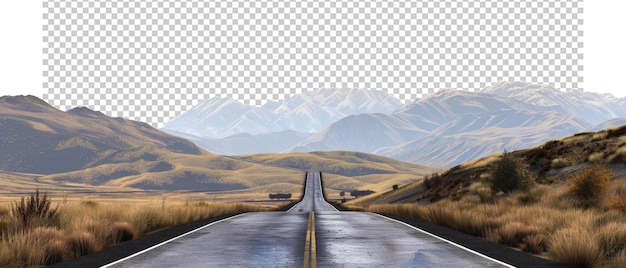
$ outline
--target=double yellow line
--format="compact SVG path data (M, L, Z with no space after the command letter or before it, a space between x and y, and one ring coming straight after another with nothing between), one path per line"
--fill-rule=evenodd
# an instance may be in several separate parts
M307 227L306 239L304 255L304 268L316 268L317 263L316 258L316 251L315 228L315 216L313 211L309 212L309 217Z

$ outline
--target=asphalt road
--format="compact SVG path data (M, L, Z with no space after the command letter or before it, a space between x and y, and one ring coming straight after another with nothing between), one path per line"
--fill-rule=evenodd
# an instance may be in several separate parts
M339 212L324 200L321 187L319 173L308 173L305 193L302 201L286 212L264 212L243 214L215 222L103 267L377 267L511 267L506 264L442 239L398 221L374 214L363 212Z

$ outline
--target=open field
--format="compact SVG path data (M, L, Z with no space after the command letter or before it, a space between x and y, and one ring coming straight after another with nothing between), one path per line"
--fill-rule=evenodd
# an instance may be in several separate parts
M125 241L138 238L155 231L201 219L235 213L270 210L276 209L289 203L288 201L261 204L245 203L228 203L197 201L162 200L152 201L140 198L135 200L129 196L125 199L105 199L81 197L82 201L74 197L61 200L49 199L51 212L37 213L26 221L16 215L15 207L20 206L18 201L0 204L0 267L22 267L56 263L99 251Z
M227 191L204 191L182 190L175 191L159 190L147 190L125 187L99 186L77 183L60 183L41 179L42 175L34 174L8 173L0 171L0 204L13 202L22 196L27 195L38 189L43 193L47 193L55 202L69 202L86 200L105 203L117 203L123 201L135 203L145 203L179 201L185 202L192 201L227 202L252 202L263 205L271 205L277 202L268 199L268 194L277 192L292 193L292 200L300 199L303 190L301 184L291 183L279 183L256 187L250 189ZM303 182L305 173L292 175L299 179Z

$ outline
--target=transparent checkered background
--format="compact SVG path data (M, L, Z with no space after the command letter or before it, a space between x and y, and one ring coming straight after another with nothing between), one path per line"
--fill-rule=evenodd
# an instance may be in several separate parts
M85 106L108 114L146 122L158 127L204 99L219 96L228 96L257 106L268 100L282 99L305 90L325 88L360 88L384 90L406 102L442 88L477 90L501 81L522 81L550 85L563 90L582 89L582 0L566 1L461 1L286 1L91 1L50 0L44 2L44 87L49 92L42 97L63 111L78 106Z

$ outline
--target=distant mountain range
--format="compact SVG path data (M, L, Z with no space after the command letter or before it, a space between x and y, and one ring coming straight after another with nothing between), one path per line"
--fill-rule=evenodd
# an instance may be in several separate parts
M166 124L164 131L187 138L203 148L216 153L229 155L255 153L322 151L353 151L373 153L415 163L442 168L450 167L475 158L506 150L513 150L531 147L549 140L579 132L621 124L626 116L626 100L616 98L611 95L577 91L563 92L551 87L518 82L502 82L478 92L443 90L402 106L397 99L380 91L358 90L323 90L303 93L281 102L275 102L256 108L244 105L229 99L209 99Z
M69 191L102 187L108 190L123 188L153 190L236 191L242 194L250 194L264 198L271 192L294 193L296 198L302 191L303 170L314 169L325 173L330 192L338 196L340 191L363 188L381 190L389 188L394 184L411 182L437 169L407 163L383 157L360 153L334 152L319 154L297 153L282 155L268 155L237 157L220 156L207 152L186 139L170 135L141 122L109 117L101 113L82 107L63 112L33 96L0 96L0 185L19 185L20 189L39 187L53 187ZM259 136L270 143L287 144L280 135L299 137L297 133L287 132ZM262 148L270 145L248 143L251 148ZM245 142L251 135L239 134L240 139Z
M402 107L402 103L397 99L381 91L353 90L319 90L300 94L279 102L271 101L260 107L249 106L229 98L217 98L205 100L188 111L166 123L163 129L202 137L221 138L242 133L247 133L252 135L286 131L305 133L311 133L320 131L338 120L349 115L365 113L390 113Z

